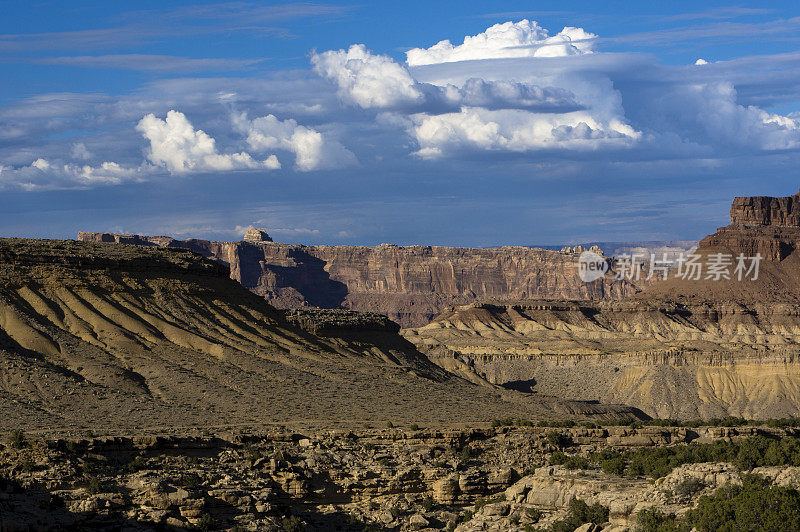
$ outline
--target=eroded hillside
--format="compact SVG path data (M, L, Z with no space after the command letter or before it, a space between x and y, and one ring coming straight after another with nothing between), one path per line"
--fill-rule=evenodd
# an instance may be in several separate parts
M397 327L383 318L340 311L322 318L300 314L285 315L229 278L228 269L187 250L69 241L1 239L0 252L0 429L18 428L62 430L103 427L180 427L280 423L328 425L410 419L455 424L519 412L535 416L553 412L617 415L625 409L511 394L470 384L432 364L397 334Z

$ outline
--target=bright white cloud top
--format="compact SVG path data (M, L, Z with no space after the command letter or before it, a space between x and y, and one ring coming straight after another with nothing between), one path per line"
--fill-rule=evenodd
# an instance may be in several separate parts
M352 46L347 50L330 51L319 54L313 54L311 60L315 72L335 82L338 87L338 94L344 100L364 108L380 108L391 107L403 104L419 104L425 99L418 85L406 69L387 56L374 54L362 44Z
M526 57L560 57L594 53L597 35L587 32L583 28L567 27L557 34L552 36L535 21L524 19L518 22L508 22L491 26L485 32L464 38L463 44L454 46L449 40L443 40L427 49L415 48L406 52L408 65L415 66L472 60Z

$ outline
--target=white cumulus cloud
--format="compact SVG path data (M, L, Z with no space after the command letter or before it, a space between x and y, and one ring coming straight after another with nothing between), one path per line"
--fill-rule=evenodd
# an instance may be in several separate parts
M245 115L233 116L236 128L247 134L247 142L251 149L260 152L279 149L290 151L296 156L296 168L301 171L307 171L342 168L358 164L355 155L338 142L311 128L298 124L294 119L280 120L272 114L249 121Z
M141 119L136 128L151 144L147 154L148 160L155 165L165 167L170 173L180 173L210 171L222 171L240 169L280 169L280 164L274 154L262 161L257 161L245 152L221 154L217 151L214 138L201 130L196 130L183 113L170 109L164 121L150 113Z
M113 185L129 182L143 181L153 168L146 165L131 168L122 166L114 162L104 162L96 166L88 165L78 165L61 161L53 161L42 158L38 158L29 164L16 167L0 166L0 188L17 188L30 191L41 190L52 190L72 188L85 188L100 184Z
M443 40L427 49L415 48L406 52L408 65L414 66L471 60L523 57L557 57L586 54L594 52L597 35L587 32L581 28L566 27L556 35L550 36L548 30L539 26L537 22L524 19L518 22L508 22L493 25L485 31L474 36L465 36L463 44L454 46L449 40Z
M399 64L389 57L372 53L361 45L353 45L349 51L341 50L312 55L312 62L317 73L334 82L338 87L338 93L343 102L367 109L393 109L409 113L424 112L435 114L458 111L463 106L479 106L492 109L532 109L547 112L553 112L579 108L573 94L562 88L545 87L509 80L496 80L488 81L477 77L469 79L459 86L448 83L439 84L421 83L415 79L405 66Z
M337 82L340 97L363 108L389 107L401 104L421 103L424 99L424 95L419 89L418 85L406 69L387 56L373 54L362 44L353 45L347 50L327 51L320 54L313 53L311 62L317 74Z
M432 116L426 115L414 115L414 124L408 131L416 140L420 148L417 152L417 156L430 159L450 155L462 150L526 152L545 149L595 150L601 148L627 148L642 135L629 126L617 120L604 123L598 121L587 112L577 112L558 114L540 114L517 110L503 110L495 111L478 108L465 108L459 112Z

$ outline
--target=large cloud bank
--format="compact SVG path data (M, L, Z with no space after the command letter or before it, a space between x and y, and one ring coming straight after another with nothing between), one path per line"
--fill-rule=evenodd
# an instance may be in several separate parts
M767 105L784 106L799 99L800 74L797 53L664 67L649 55L605 52L598 48L599 37L581 28L566 27L554 35L531 20L496 24L454 46L450 41L407 51L405 62L371 50L364 44L310 53L310 70L262 77L172 79L152 84L135 94L122 97L70 94L42 95L0 110L0 186L28 189L99 186L198 174L244 172L267 175L343 170L368 173L387 163L404 171L429 163L446 175L448 165L467 160L478 169L482 159L533 163L552 162L579 174L599 161L647 163L668 160L721 160L779 154L793 157L800 148L800 118L767 110ZM69 142L46 140L69 134Z
M455 46L444 40L429 48L408 50L406 63L399 63L386 56L373 53L363 45L354 45L348 50L322 52L311 57L316 72L333 83L342 104L383 113L384 123L400 126L417 147L412 153L426 160L489 153L525 153L542 156L616 158L624 159L734 156L744 150L757 152L800 149L800 125L797 120L739 103L735 86L708 63L669 68L652 63L648 57L634 54L606 54L596 51L597 36L581 28L567 27L554 36L533 21L499 23Z

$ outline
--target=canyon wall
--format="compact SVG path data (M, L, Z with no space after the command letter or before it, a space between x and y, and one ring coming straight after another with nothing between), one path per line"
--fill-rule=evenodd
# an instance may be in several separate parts
M423 325L447 307L491 299L513 300L531 298L574 299L618 299L634 294L638 289L636 284L609 276L587 284L579 279L577 267L578 253L518 247L506 247L486 249L427 246L307 246L270 242L264 232L260 241L253 232L245 242L218 242L202 240L178 240L163 236L122 235L80 232L78 240L190 249L230 267L231 277L279 308L310 306L326 308L344 308L382 313L406 327Z

